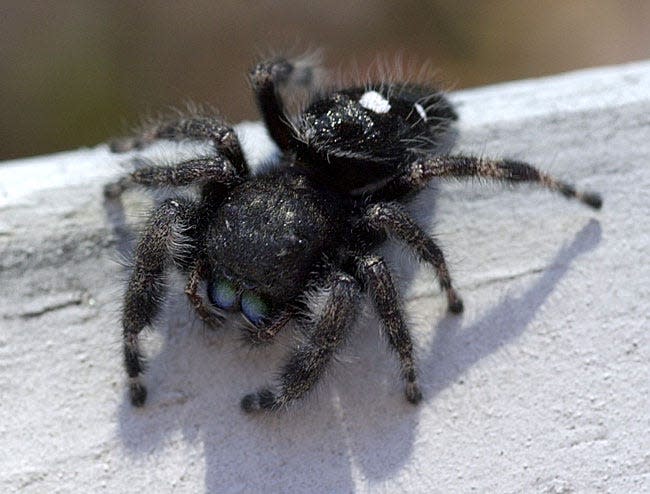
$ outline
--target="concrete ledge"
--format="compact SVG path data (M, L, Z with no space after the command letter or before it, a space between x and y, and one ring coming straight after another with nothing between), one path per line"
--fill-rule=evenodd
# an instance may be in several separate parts
M290 340L264 352L244 348L233 333L208 334L198 326L177 289L155 332L148 337L150 403L141 411L127 404L121 359L118 317L123 271L114 260L129 241L128 232L149 203L136 194L128 195L124 212L102 207L101 185L120 172L120 158L102 147L0 164L0 393L0 491L5 492L351 492L650 492L650 267L648 221L650 214L650 61L453 93L461 115L457 151L525 159L582 187L602 192L605 203L600 213L543 192L471 183L443 184L420 195L411 209L444 246L467 311L461 318L447 316L433 275L392 248L388 253L400 277L417 344L424 403L416 408L404 402L394 359L380 339L372 313L364 317L353 340L316 394L290 412L270 417L246 417L237 406L242 395L270 380ZM166 147L151 152L194 152L189 148ZM255 148L264 138L248 133Z

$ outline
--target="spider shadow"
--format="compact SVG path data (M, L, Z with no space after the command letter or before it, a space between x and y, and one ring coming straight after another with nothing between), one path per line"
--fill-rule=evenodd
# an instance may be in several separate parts
M132 407L126 394L118 412L118 434L126 453L134 457L159 454L173 445L171 455L182 453L186 444L198 444L194 449L201 451L204 464L206 492L282 490L289 486L306 485L296 490L307 492L308 479L314 476L314 465L324 465L318 473L324 483L333 486L333 491L346 492L354 489L348 456L340 454L347 449L337 418L337 411L328 386L319 389L316 395L281 413L248 415L241 411L239 403L243 395L272 380L274 376L270 372L278 369L290 343L289 334L269 348L251 350L245 346L236 330L204 331L188 317L190 310L182 295L170 297L168 308L161 316L157 330L161 332L162 347L150 358L145 382L149 390L148 402L141 410Z
M524 332L540 308L569 269L573 261L579 256L592 250L599 244L601 237L601 226L596 220L592 220L577 233L572 241L559 250L546 270L520 294L506 297L471 324L464 327L462 317L449 315L440 320L434 328L435 335L429 347L418 352L421 384L426 402L433 403L440 392L456 382L469 369L482 359L512 342ZM344 429L352 434L348 439L352 455L367 477L379 481L388 478L406 462L411 455L422 406L414 408L400 400L401 396L387 397L386 389L378 390L377 377L386 374L383 364L378 366L376 352L387 353L385 349L376 349L373 356L372 345L366 342L361 359L366 366L370 362L371 369L364 378L364 385L375 389L364 393L358 388L360 377L349 381L340 398L347 422ZM371 404L360 402L359 396L366 396L375 392L381 397L382 407L379 411ZM383 387L389 389L395 388L388 378Z
M524 292L517 295L507 295L495 306L470 325L462 328L462 319L452 316L448 316L440 320L435 329L435 336L427 354L422 357L422 366L431 377L425 381L425 391L428 400L433 400L443 390L458 380L461 375L483 358L495 352L521 335L559 282L566 274L575 258L592 250L599 244L602 236L601 226L597 220L591 219L575 236L571 242L560 249L539 278L530 285Z

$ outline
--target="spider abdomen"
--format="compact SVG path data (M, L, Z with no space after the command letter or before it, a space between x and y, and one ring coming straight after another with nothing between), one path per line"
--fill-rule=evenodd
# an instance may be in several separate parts
M312 103L294 124L298 144L296 164L317 177L332 188L355 193L379 186L384 181L402 172L404 165L424 152L431 153L440 153L448 135L450 124L456 117L453 108L441 92L429 87L404 83L394 85L375 84L363 87L349 88L334 92Z

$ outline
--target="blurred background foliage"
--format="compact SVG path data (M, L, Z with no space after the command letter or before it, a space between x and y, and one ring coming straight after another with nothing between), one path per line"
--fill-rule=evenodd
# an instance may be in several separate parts
M380 55L389 56L402 53L407 60L429 61L438 70L440 80L453 89L515 79L540 76L578 68L650 58L650 2L600 0L550 1L334 0L321 2L298 0L223 0L166 1L72 0L48 1L0 0L0 109L0 160L92 145L128 131L142 116L192 101L212 104L232 121L257 118L246 79L247 70L256 59L272 50L324 47L328 67L344 68L355 63L362 70Z

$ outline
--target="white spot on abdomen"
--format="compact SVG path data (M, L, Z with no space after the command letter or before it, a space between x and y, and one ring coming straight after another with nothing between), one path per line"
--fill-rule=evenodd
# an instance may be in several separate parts
M414 106L416 110L422 119L426 122L427 120L427 116L425 111L423 107L419 103L415 103Z
M391 108L390 102L379 93L375 91L368 91L363 94L359 100L360 105L367 109L372 111L376 113L387 113Z

